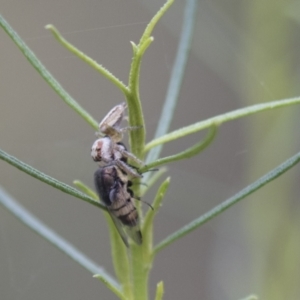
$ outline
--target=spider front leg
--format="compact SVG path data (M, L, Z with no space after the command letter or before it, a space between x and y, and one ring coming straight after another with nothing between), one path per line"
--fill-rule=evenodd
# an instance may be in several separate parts
M135 156L126 150L126 148L123 144L119 142L118 144L114 143L109 137L105 137L95 141L91 149L91 155L94 161L100 162L100 165L116 165L125 173L132 176L132 177L141 178L142 176L134 167L127 164L127 159L130 158L139 165L143 165L143 162L141 161Z
M119 159L117 159L112 162L115 164L123 171L127 174L135 178L142 178L143 176L134 168L129 165L123 161Z
M116 144L115 147L116 150L120 152L122 157L124 157L128 159L130 159L136 163L140 166L144 167L145 165L143 161L142 161L133 154L127 151L123 144Z

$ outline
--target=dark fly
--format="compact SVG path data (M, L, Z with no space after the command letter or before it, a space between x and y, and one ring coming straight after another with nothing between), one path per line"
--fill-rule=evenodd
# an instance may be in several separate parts
M128 236L139 245L142 243L142 235L140 229L138 212L133 202L134 196L133 192L130 188L131 183L128 179L128 176L117 166L113 164L98 169L94 175L94 180L96 189L101 200L106 206L109 213L112 218L121 237L127 247L128 247Z

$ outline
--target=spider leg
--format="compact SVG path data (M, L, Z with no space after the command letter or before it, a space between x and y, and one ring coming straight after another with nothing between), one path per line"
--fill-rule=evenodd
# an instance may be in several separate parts
M138 172L135 168L133 168L123 161L119 159L117 159L114 161L116 165L126 173L129 175L131 175L133 177L142 178L143 176L139 173Z
M123 156L130 159L136 163L141 166L144 166L144 162L139 159L133 154L124 149L125 148L121 146L117 144L116 143L115 147L122 155Z

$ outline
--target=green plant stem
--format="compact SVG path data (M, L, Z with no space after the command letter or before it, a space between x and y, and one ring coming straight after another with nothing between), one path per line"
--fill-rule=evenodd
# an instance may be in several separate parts
M30 63L45 80L55 91L63 100L63 101L79 114L83 119L95 129L98 130L98 122L94 119L67 93L59 83L38 59L25 43L0 14L0 25L4 30L10 37L18 47Z
M143 114L142 107L139 94L139 76L141 61L142 57L148 46L149 46L153 39L149 38L144 45L137 45L135 49L131 65L129 76L129 81L128 86L129 92L126 97L128 106L129 118L129 125L133 127L141 127L134 131L129 132L129 142L131 147L131 151L138 157L142 158L144 145L145 145L145 126Z
M186 65L188 58L190 50L194 28L196 21L196 16L197 10L198 0L188 0L186 3L181 34L176 56L174 64L172 70L165 101L161 114L155 135L155 139L167 133L169 129L174 113L178 99L179 93L181 87ZM157 159L161 152L162 148L162 144L156 147L151 149L147 156L146 161L147 164ZM149 176L146 175L147 179Z
M138 245L132 244L131 249L131 255L130 260L132 268L132 276L133 300L148 300L148 295L149 273L150 269L149 262L151 262L151 253L148 252L149 247L143 241L143 245Z
M131 147L131 151L136 155L142 159L144 154L145 136L144 120L143 113L139 93L139 76L142 56L153 40L153 37L151 37L152 32L155 26L159 20L164 14L175 0L168 0L155 15L151 20L147 26L140 40L138 45L136 45L132 42L131 42L133 49L133 57L129 74L128 84L128 88L129 92L126 96L127 100L129 115L129 122L130 126L142 126L141 129L134 132L132 130L129 134L129 142Z
M100 73L108 79L113 83L126 95L128 91L126 85L109 71L101 65L78 49L73 45L67 41L53 25L49 24L45 28L50 30L56 39L67 49L81 59Z
M39 235L48 241L65 254L67 255L87 270L93 274L97 273L101 276L101 280L108 286L116 290L120 290L120 286L113 277L106 272L103 267L99 266L94 262L83 254L78 250L71 244L61 237L28 211L19 203L9 195L0 187L0 204L4 207L20 221Z
M198 218L183 227L169 236L157 245L154 250L154 254L156 254L168 245L189 233L221 213L247 196L251 194L265 185L271 181L275 179L284 173L297 164L300 160L300 152L294 156L290 158L286 161L259 179L236 194L232 197L226 200Z
M170 178L167 178L161 185L159 188L153 203L153 210L149 209L146 216L142 227L143 237L143 244L140 246L132 245L131 250L131 259L133 279L134 299L148 299L148 284L150 269L151 271L154 256L153 255L153 220L155 215L158 211L162 200L169 186Z
M172 132L153 140L146 145L144 149L145 152L149 151L152 148L160 144L166 143L180 138L185 136L199 131L214 125L218 126L226 122L230 121L246 116L260 112L277 108L296 104L300 104L300 97L287 99L269 102L246 107L213 117L182 128Z
M145 133L143 113L139 93L139 75L142 56L153 40L153 39L150 35L155 25L173 2L173 0L168 0L152 19L143 34L138 45L132 43L133 49L133 57L128 81L129 95L126 95L129 113L129 122L130 126L144 126L139 130L129 132L129 135L131 150L134 154L143 159L145 140ZM132 274L133 299L138 300L148 300L148 286L149 272L151 267L150 263L152 258L152 253L148 250L152 249L152 245L150 246L145 242L140 246L133 244L131 246L131 261L130 259ZM137 204L137 209L141 216L140 204Z
M96 201L92 198L86 195L72 187L62 182L58 181L58 180L43 173L32 167L12 156L0 149L0 159L4 160L15 167L31 176L63 192L78 198L91 204L99 208L106 210L106 207L102 204Z

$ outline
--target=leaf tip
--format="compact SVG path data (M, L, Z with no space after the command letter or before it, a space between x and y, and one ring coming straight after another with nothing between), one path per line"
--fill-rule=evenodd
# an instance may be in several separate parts
M136 44L132 41L130 41L131 45L132 45L133 51L135 54L137 52L137 48L138 48Z
M105 278L100 274L95 274L94 273L93 278L95 278L103 282L107 282L106 278Z
M55 27L51 24L47 24L45 27L45 29L49 30L53 30L54 28Z
M163 281L161 281L157 284L156 289L157 287L156 292L155 300L161 300L163 298L164 290L164 285Z

